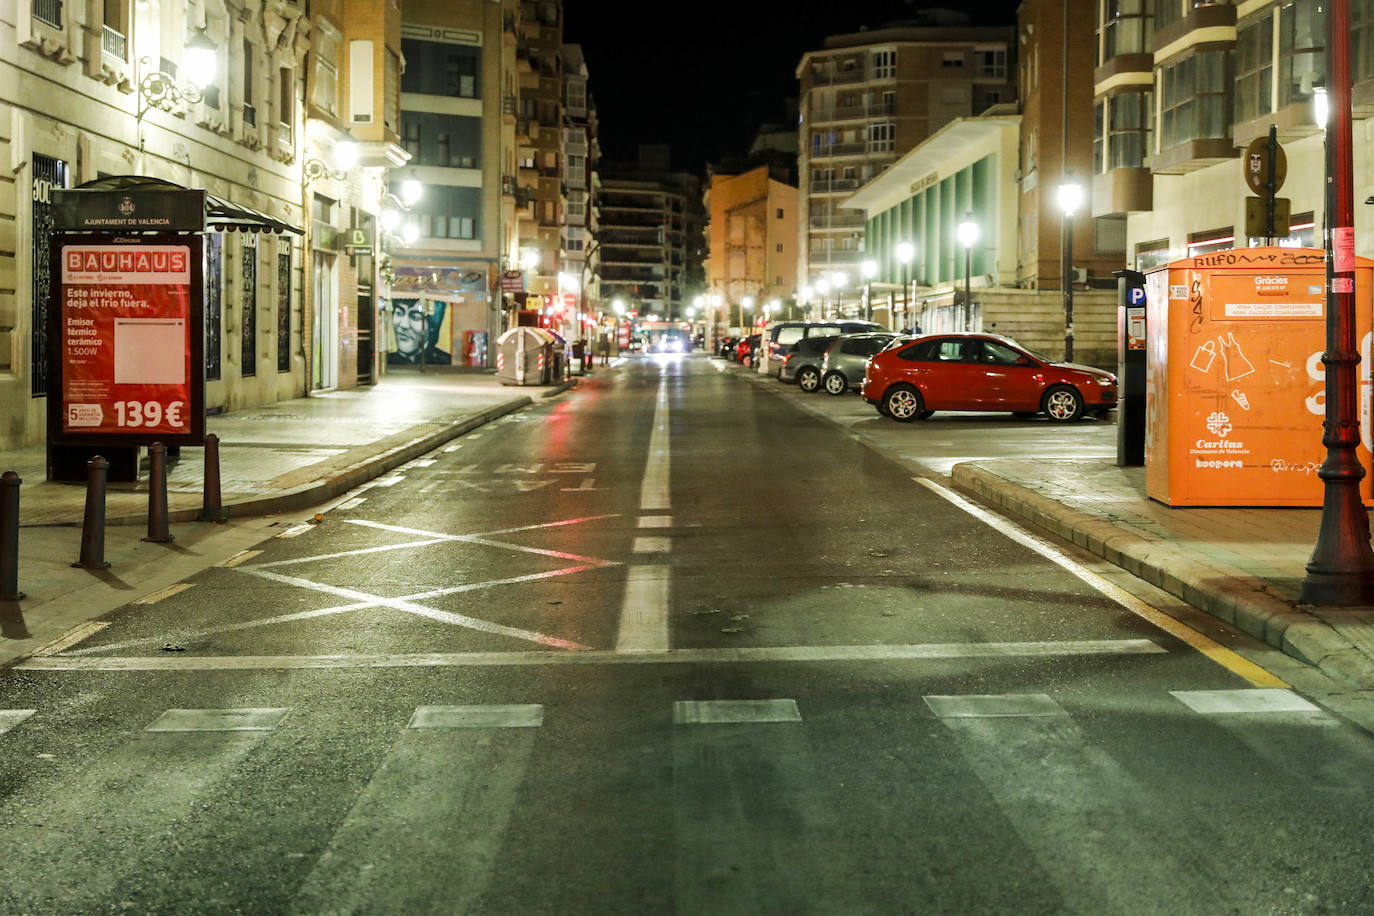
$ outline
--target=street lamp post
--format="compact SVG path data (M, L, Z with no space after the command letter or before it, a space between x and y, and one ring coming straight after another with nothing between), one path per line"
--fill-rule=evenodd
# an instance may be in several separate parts
M1062 228L1063 240L1063 252L1062 277L1065 329L1065 361L1072 361L1074 354L1073 299L1073 217L1083 198L1083 187L1073 180L1071 175L1066 174L1064 181L1058 186L1058 201L1064 216Z
M979 236L979 226L973 219L972 213L968 213L958 227L957 231L958 239L965 251L965 270L964 275L965 281L963 311L963 328L966 332L971 329L970 315L972 302L971 297L971 251Z
M1365 473L1356 452L1361 440L1357 385L1358 348L1355 324L1353 198L1353 169L1349 16L1350 0L1333 0L1327 12L1327 97L1330 126L1324 130L1326 197L1326 349L1321 360L1325 368L1325 413L1323 443L1328 453L1317 474L1324 484L1324 499L1317 541L1302 585L1301 600L1306 604L1348 607L1374 605L1374 551L1371 547L1368 516L1361 500L1360 483Z
M828 305L828 294L830 290L830 283L825 277L821 277L816 281L814 285L817 292L821 298L821 310L820 317L824 319Z

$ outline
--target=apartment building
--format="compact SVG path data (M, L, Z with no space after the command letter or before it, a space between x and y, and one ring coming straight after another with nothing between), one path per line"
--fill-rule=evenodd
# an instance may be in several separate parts
M344 142L353 95L381 120L386 106L386 9L367 19L351 15L348 1L260 5L212 0L109 0L98 4L29 0L0 6L0 148L10 164L0 181L0 277L0 449L43 443L50 378L46 355L51 190L122 176L142 176L200 189L302 232L321 226L310 240L293 232L206 231L205 360L207 410L230 410L302 395L315 383L347 385L376 376L373 361L358 361L364 326L353 291L372 275L368 263L343 267L338 252L327 289L304 281L315 251L329 247L327 226L337 233L376 210L376 192L354 156L341 169L331 153ZM372 41L375 80L350 80L351 41ZM192 74L187 47L208 43L215 51L212 69ZM345 316L326 341L318 336L323 313ZM318 376L328 348L338 372L327 382ZM371 156L386 142L381 131L363 145ZM317 192L332 204L328 214L318 211Z
M1143 270L1175 259L1226 248L1260 245L1267 241L1245 233L1244 206L1250 193L1241 176L1240 150L1275 125L1288 162L1288 177L1279 194L1292 202L1289 230L1278 244L1320 248L1323 213L1323 151L1313 98L1325 75L1325 18L1319 0L1250 0L1246 2L1201 4L1179 0L1159 0L1119 18L1100 10L1095 32L1098 64L1094 74L1094 189L1093 212L1125 216L1130 265ZM1374 36L1374 8L1352 3L1349 27L1352 35L1355 133L1355 197L1361 201L1374 190L1374 161L1366 151L1374 124L1374 57L1367 51ZM1373 255L1367 208L1356 208L1357 254Z
M708 253L705 264L707 294L721 296L722 310L713 316L720 329L742 326L759 313L745 314L743 304L747 296L753 303L790 302L797 296L798 189L788 181L786 170L765 164L735 172L721 171L721 166L712 167L705 205L708 215Z
M655 314L667 319L681 318L691 293L704 288L703 258L704 215L700 177L689 173L671 171L667 147L642 146L636 163L606 163L602 167L601 189L595 201L599 221L601 296L607 303L618 298L641 315Z
M563 134L566 199L564 208L561 247L564 254L562 269L564 289L578 295L578 312L589 316L602 307L598 281L600 248L596 241L598 225L594 201L599 188L599 167L600 151L597 135L597 114L584 55L580 45L566 43L563 48L564 123ZM585 322L576 338L587 339Z
M516 42L519 7L513 0L409 0L404 4L400 40L406 68L401 78L401 143L410 157L407 165L388 176L388 206L399 214L391 218L389 273L393 278L392 318L398 347L387 357L391 365L446 363L484 368L494 362L494 340L503 328L499 282L502 259L512 240L505 230L514 211L512 187L515 143L514 105Z
M547 302L561 293L558 277L563 270L563 236L564 186L563 37L564 15L562 0L521 0L516 57L518 91L516 136L518 200L515 213L517 260L525 269L525 291Z
M931 9L918 14L921 18L872 30L828 37L820 49L804 53L795 71L800 84L799 171L800 176L799 277L808 279L841 270L856 276L861 262L864 216L840 203L878 175L889 165L952 120L977 114L996 104L1012 101L1015 96L1015 30L1009 27L972 27L967 13Z

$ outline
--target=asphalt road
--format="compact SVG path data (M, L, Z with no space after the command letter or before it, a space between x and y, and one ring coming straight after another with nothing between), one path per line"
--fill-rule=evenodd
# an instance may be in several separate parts
M1372 737L1223 648L1155 627L1138 601L1117 602L1068 559L961 504L958 497L770 390L701 358L632 361L566 395L473 432L222 565L109 616L56 652L0 673L0 911L187 913L1370 913ZM1005 440L1011 427L1028 450L1097 430L953 417L946 422ZM922 454L935 423L892 426L905 454Z

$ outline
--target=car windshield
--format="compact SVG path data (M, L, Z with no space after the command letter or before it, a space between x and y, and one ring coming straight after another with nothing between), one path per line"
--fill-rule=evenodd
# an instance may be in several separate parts
M1052 363L1054 361L1042 355L1030 348L1010 338L1004 338L1005 341L1015 347L1039 361L1046 363Z

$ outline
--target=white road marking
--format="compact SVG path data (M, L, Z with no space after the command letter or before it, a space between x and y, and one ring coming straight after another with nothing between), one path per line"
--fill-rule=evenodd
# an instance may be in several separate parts
M355 508L365 502L365 498L359 497L355 497L333 507L333 510L347 510Z
M250 569L262 569L295 564L382 552L426 546L445 542L447 538L433 538L426 540L413 541L397 544L351 550L327 554L281 560L256 564ZM345 520L355 524L363 523L356 520Z
M451 453L461 448L461 444L452 444L445 447L442 451L445 453Z
M262 550L249 549L241 551L217 565L224 568L233 568L263 553Z
M281 724L288 712L289 708L240 708L236 709L169 709L143 730L151 732L222 731L271 731Z
M668 510L671 506L669 487L671 465L670 442L667 423L668 413L667 382L665 378L660 384L656 401L645 471L641 486L640 510Z
M1197 713L1209 715L1294 712L1321 712L1320 708L1286 689L1239 689L1233 690L1173 691L1170 693Z
M404 475L395 475L387 478L378 479L375 483L376 486L385 487L391 487L405 480L406 479Z
M622 653L664 653L669 649L668 607L671 567L658 565L628 566L626 587L622 604L615 652Z
M375 602L364 602L346 605L282 615L210 628L192 634L178 633L176 637L184 642L194 642L211 635L237 631L286 622L293 622L373 607ZM88 647L71 651L66 656L80 656L125 649L145 645L157 645L167 642L166 636L154 636ZM90 634L81 636L82 640Z
M924 701L938 718L1029 717L1066 716L1066 712L1048 694L996 695L925 696Z
M109 626L109 622L96 620L81 624L57 639L51 641L35 651L34 656L42 656L60 653L92 636Z
M679 701L674 703L674 724L681 725L704 724L725 724L789 722L798 722L802 721L796 702L791 699L768 699L764 700L737 700Z
M1076 656L1165 654L1167 650L1146 639L1048 642L728 648L630 652L591 650L575 652L552 652L546 651L304 656L161 656L106 658L66 656L33 656L13 666L14 670L95 671L356 669L364 668L520 666L610 664L678 664L780 662L849 662L909 660L933 660L992 657L1065 657Z
M669 515L655 515L651 516L642 516L638 519L637 526L640 528L667 528L672 527L673 521L673 516Z
M584 478L581 485L577 487L569 487L561 488L561 492L574 492L595 491L599 489L595 485L595 478Z
M409 463L407 467L425 468L431 466L436 463L437 459L427 458L422 459L416 459Z
M408 724L407 728L492 728L537 727L542 726L544 709L541 704L518 705L421 706L416 709Z
M0 711L0 734L4 734L37 712L33 709L6 709Z
M455 613L427 607L403 598L396 599L373 595L352 589L318 583L303 579L270 572L249 569L250 573L276 581L357 601L368 601L375 605L392 608L421 617L478 631L507 636L563 649L580 650L588 648L575 642L532 631L502 625ZM468 590L470 585L433 590L416 597L431 597ZM517 577L506 582L524 581L534 578L543 578L552 575L566 574L571 570L560 570L528 577ZM478 587L487 587L492 583L481 583Z
M670 538L664 537L651 537L641 536L635 538L632 545L632 552L637 554L652 553L657 554L670 553L672 548L672 542Z
M292 538L311 530L314 526L310 524L299 524L284 531L277 535L278 538Z
M143 597L131 603L138 605L151 605L159 602L164 599L175 595L185 591L193 587L194 583L184 582L180 582L166 587Z

